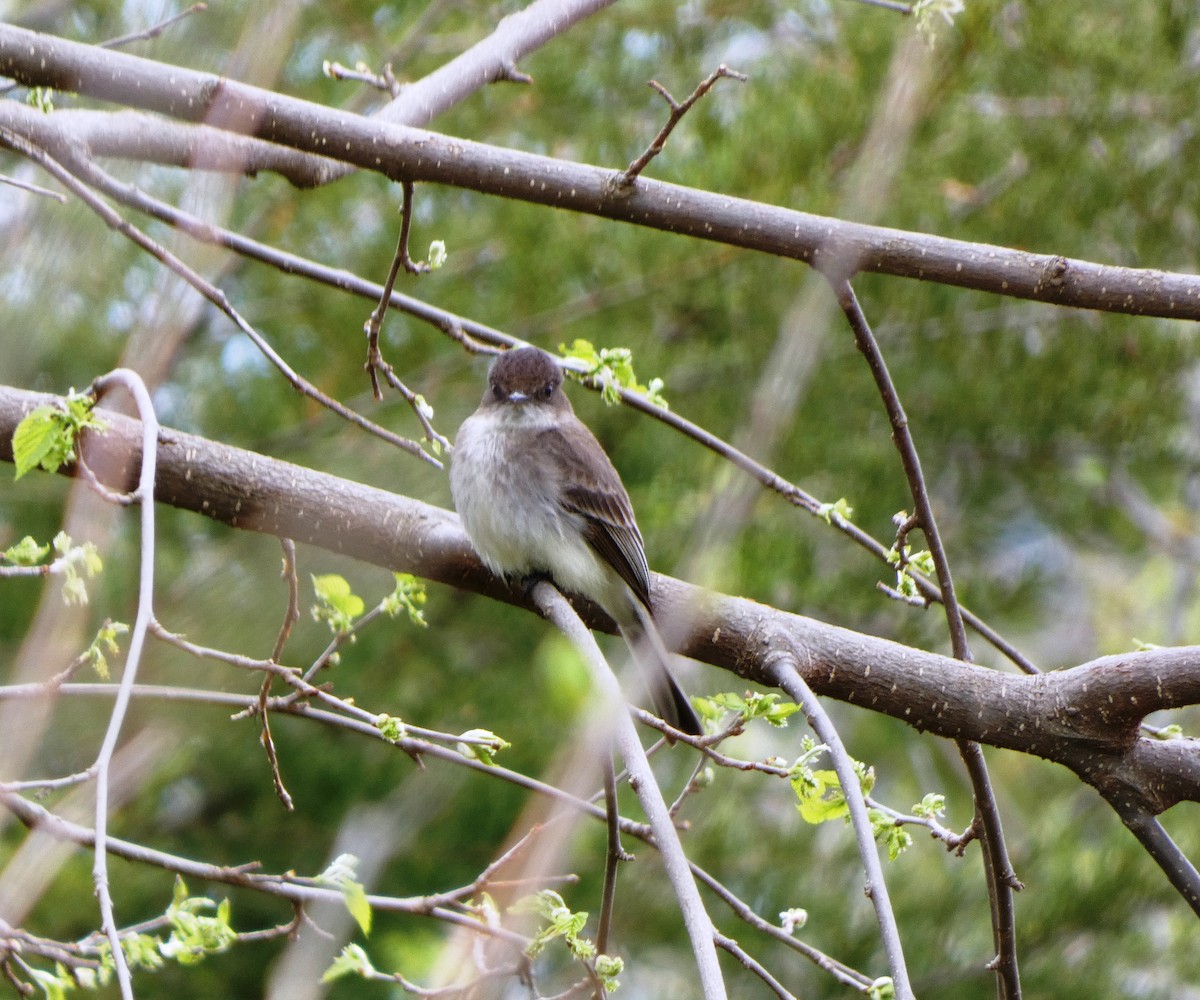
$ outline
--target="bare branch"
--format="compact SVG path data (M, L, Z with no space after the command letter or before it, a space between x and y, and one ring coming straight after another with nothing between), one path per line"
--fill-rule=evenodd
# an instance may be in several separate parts
M938 591L944 607L954 655L968 665L973 661L952 578L948 558L940 536L916 446L900 399L872 330L848 281L833 282L833 289L879 390L917 513L900 525L896 543L901 551L913 525L919 525L927 541L936 572ZM1003 1000L1018 1000L1021 994L1016 951L1015 912L1012 893L1022 888L1009 859L998 806L980 746L975 741L960 739L956 742L967 769L983 834L985 871L987 876L997 957L994 964Z
M192 121L236 121L249 127L257 137L304 151L327 155L398 180L430 181L558 208L577 211L801 260L842 281L859 271L888 274L1057 304L1112 312L1200 320L1200 277L1157 270L1119 267L836 220L642 178L633 191L614 197L611 171L350 115L219 77L84 45L0 24L0 72L31 86L52 86ZM0 123L6 124L7 109L0 103Z
M159 36L168 28L197 13L204 12L208 9L207 3L197 2L184 10L159 22L153 26L99 43L99 47L106 48L118 48L138 41L154 39Z
M68 199L61 193L30 183L6 176L0 175L0 183L43 197L54 199L65 205Z
M414 83L403 86L397 98L377 114L378 120L423 127L439 114L489 83L500 81L529 82L530 78L516 69L517 63L524 57L588 17L610 6L615 0L535 0L525 8L502 19L491 35L432 73Z
M675 650L770 686L764 663L777 650L795 649L807 684L817 692L893 716L916 729L1022 751L1062 763L1100 791L1135 801L1157 814L1181 800L1200 800L1200 745L1184 740L1161 741L1138 738L1138 724L1149 712L1200 703L1200 647L1159 649L1101 658L1073 668L1026 677L963 666L959 661L702 589L659 574L652 574L652 597L659 620L689 623L673 641ZM172 430L162 430L159 441L156 498L236 527L287 537L397 571L407 572L531 609L526 596L488 573L472 550L454 514L431 505ZM84 434L84 454L112 451L138 461L141 433L138 422L106 412L109 429L103 437ZM25 413L58 397L0 387L0 460L11 460L11 433ZM610 630L615 626L598 610L580 601L579 608L591 627ZM1026 726L1013 727L1010 720L1019 716Z

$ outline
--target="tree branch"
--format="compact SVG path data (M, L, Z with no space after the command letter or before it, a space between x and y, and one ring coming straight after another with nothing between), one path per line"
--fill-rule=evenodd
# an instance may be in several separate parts
M783 651L796 655L804 679L815 692L897 718L917 730L1041 756L1065 765L1109 799L1133 803L1156 815L1181 800L1200 800L1200 742L1186 740L1159 741L1138 737L1138 723L1149 712L1200 703L1200 647L1168 648L1103 657L1069 669L1027 676L962 666L960 661L652 574L652 595L657 619L685 626L671 637L677 651L770 687L774 680L765 666ZM490 574L479 562L452 511L175 430L163 429L159 434L157 500L238 528L284 537L534 610L527 597ZM104 410L109 429L103 437L87 433L82 446L90 464L99 468L105 455L139 460L141 428L138 422ZM59 397L0 386L0 460L11 460L11 434L24 414ZM597 608L575 602L590 627L612 631L615 627Z
M848 278L858 271L890 274L1067 306L1182 319L1200 319L1200 278L1192 275L1122 267L841 221L642 178L632 192L618 190L619 171L563 161L356 116L205 73L163 64L0 24L0 72L30 86L50 86L191 121L229 122L261 139L326 156L399 180L428 181L631 223L801 260L836 278ZM12 125L0 103L0 124Z

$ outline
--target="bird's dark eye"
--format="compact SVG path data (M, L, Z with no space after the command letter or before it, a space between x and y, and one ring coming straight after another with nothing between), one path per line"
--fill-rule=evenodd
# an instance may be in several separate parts
M545 398L550 398L553 393L554 387L553 383L548 383L541 389L541 395Z
M498 384L493 383L491 387L492 394L498 399L503 398L504 392Z

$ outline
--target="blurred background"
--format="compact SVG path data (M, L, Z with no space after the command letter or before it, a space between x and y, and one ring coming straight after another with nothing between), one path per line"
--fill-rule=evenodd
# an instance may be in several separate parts
M625 2L581 23L522 62L534 83L489 86L432 123L441 133L621 169L646 147L667 116L651 77L681 99L721 62L749 75L748 83L723 80L688 113L646 176L820 214L1108 263L1194 272L1200 238L1197 101L1200 91L1200 7L1191 2L970 2L931 51L908 18L850 0ZM1198 611L1193 550L1200 493L1200 373L1192 324L1072 311L894 278L863 276L854 282L908 412L962 600L1047 670L1136 645L1195 641ZM875 387L830 296L800 263L426 184L416 190L412 252L444 239L447 266L397 288L551 350L579 339L632 348L640 381L661 376L671 408L740 446L824 501L846 497L860 526L890 543L893 513L912 506ZM165 424L448 507L447 478L298 397L226 318L73 201L65 206L0 186L0 383L61 393L123 363L144 371ZM283 718L273 728L295 814L276 801L254 721L230 722L227 711L138 703L125 731L156 733L112 832L188 857L315 874L336 854L339 833L374 816L391 837L372 887L407 896L468 883L520 828L525 792L475 775L418 774L409 758L381 745ZM1027 886L1016 902L1026 996L1200 997L1195 918L1106 806L1065 771L1014 754L988 753L1016 870ZM888 601L875 586L891 574L826 525L755 487L691 441L575 387L575 407L606 445L630 490L654 569L853 629L948 653L943 615ZM538 776L553 772L569 746L588 683L557 636L533 615L433 586L422 631L399 619L374 625L346 650L330 680L366 707L451 732L486 726L514 743L503 763ZM130 52L365 111L384 98L322 75L322 62L392 64L399 81L416 80L484 37L519 4L463 0L242 4L220 1ZM686 807L688 851L769 920L791 906L810 911L804 940L875 976L886 971L849 828L805 826L785 782L721 771ZM303 256L382 282L398 237L400 189L365 173L308 193L270 175L246 180L113 162L112 171L197 214ZM328 392L406 436L420 431L403 400L371 401L361 327L374 304L213 250L126 213L213 280L294 368ZM156 613L165 626L203 644L268 657L286 604L278 543L161 508ZM919 832L887 873L917 992L924 998L990 997L991 933L977 847L958 859ZM80 651L105 617L132 621L138 537L135 517L103 511L89 520L107 570L57 633L61 650L25 641L41 602L58 606L56 584L5 580L0 604L0 677L36 660L50 673ZM947 825L962 830L972 817L970 791L953 747L861 710L828 704L853 755L877 768L876 796L905 811L928 790L948 796ZM658 865L647 848L620 890L614 940L628 962L621 996L689 997L691 955ZM486 366L433 328L392 310L384 328L384 352L448 437L477 403ZM259 996L284 943L271 941L137 978L138 996ZM159 2L0 3L0 19L93 43L159 22L180 7ZM0 486L0 547L59 531L72 488L64 478L34 475ZM61 700L28 774L69 774L95 757L109 703ZM97 925L88 857L77 855L40 896L25 925L46 936L81 936ZM382 917L365 945L377 967L420 980L435 967L445 930L431 919ZM739 924L713 901L714 917L801 996L846 995L826 974ZM255 693L259 681L151 644L144 680ZM126 922L162 913L172 888L165 872L115 863L118 912ZM597 909L605 832L596 824L578 829L565 864L583 880L563 893L575 909ZM309 573L342 572L370 605L392 589L389 573L302 547L298 566L307 604ZM213 887L215 898L230 894L239 931L285 923L291 911L262 897ZM740 737L737 753L795 759L804 726ZM305 665L328 643L328 631L305 617L285 661ZM692 693L744 690L737 677L697 665L682 674ZM1194 859L1200 847L1194 803L1163 818ZM693 759L677 751L659 765L669 794L686 780ZM397 988L344 979L329 996L389 997ZM761 982L727 964L733 996L767 996ZM0 868L24 839L12 821L0 833ZM40 183L48 179L6 153L0 171ZM979 661L1011 670L976 638ZM57 94L58 108L90 104Z

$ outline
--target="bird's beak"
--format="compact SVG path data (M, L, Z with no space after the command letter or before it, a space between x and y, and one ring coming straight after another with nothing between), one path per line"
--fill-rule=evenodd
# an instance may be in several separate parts
M508 397L508 401L514 403L520 403L528 400L529 397L525 393L518 391L511 392Z

